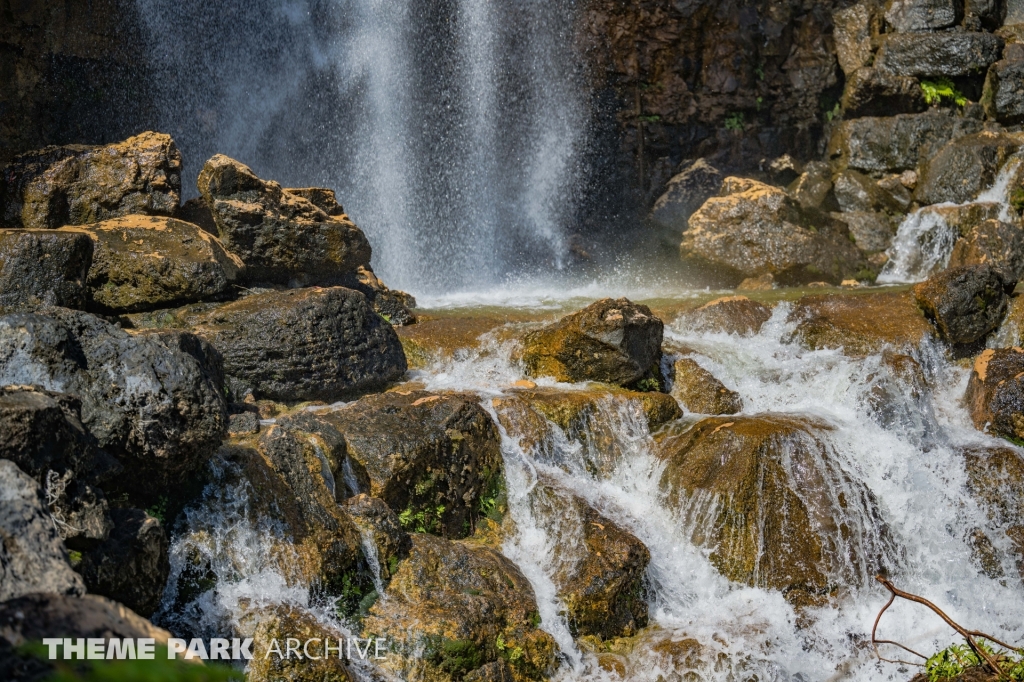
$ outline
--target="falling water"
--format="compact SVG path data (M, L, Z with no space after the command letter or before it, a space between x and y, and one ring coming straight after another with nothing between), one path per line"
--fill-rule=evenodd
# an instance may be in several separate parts
M424 293L494 286L510 277L560 268L565 251L564 230L575 214L574 196L586 173L580 158L588 140L589 121L579 61L573 53L576 1L398 0L260 0L207 3L196 0L136 0L149 32L160 127L175 138L185 158L186 192L204 160L221 152L252 166L257 173L288 186L322 185L334 188L346 209L374 245L373 268L389 285Z

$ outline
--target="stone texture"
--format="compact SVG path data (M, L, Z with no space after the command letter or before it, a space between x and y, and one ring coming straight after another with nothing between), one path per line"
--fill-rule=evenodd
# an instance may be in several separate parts
M897 32L914 32L931 31L950 27L962 20L964 9L963 2L956 0L889 0L886 4L884 16L887 23Z
M976 359L964 399L973 423L977 429L1005 438L1024 440L1024 377L1024 352L1018 347L999 349L986 349Z
M220 237L227 248L245 263L247 280L254 283L272 283L299 286L342 284L359 266L369 266L371 248L363 233L343 215L329 215L298 193L284 191L277 182L261 180L246 166L223 155L215 155L204 165L198 180L199 190L213 214Z
M4 171L0 194L0 204L3 208L2 224L9 227L46 228L85 224L136 213L163 215L172 215L178 208L181 186L181 156L171 138L166 134L146 132L121 142L103 146L70 145L62 147L50 147L20 155Z
M949 262L949 267L989 264L1002 270L1005 274L1007 279L1017 281L1024 275L1024 229L1018 224L1005 223L999 220L987 220L972 228L965 236L958 239L954 246Z
M918 79L908 76L897 76L878 69L864 67L856 70L847 80L841 102L844 118L852 118L870 116L890 116L896 114L917 113L925 111L927 107Z
M812 161L806 165L803 173L787 188L790 194L803 209L812 209L829 210L835 208L835 200L831 192L833 188L832 181L832 171L827 163L819 161Z
M967 75L974 71L986 69L1000 58L1004 44L1003 39L990 33L969 32L886 34L875 60L876 67L898 76L929 77L954 77Z
M681 312L673 325L688 332L701 333L726 333L743 336L749 336L758 333L763 325L772 316L772 310L767 306L743 296L729 296L713 300L692 310Z
M837 174L834 180L834 191L837 202L842 212L867 212L876 211L891 214L900 214L906 210L910 202L909 194L900 184L901 193L890 183L884 188L875 179L857 171L848 169Z
M93 241L93 259L88 274L91 308L107 313L125 313L167 308L203 300L222 298L234 293L232 284L245 268L239 258L227 252L219 240L196 226L173 218L133 215L81 227L62 228L61 232L85 234Z
M903 114L885 117L865 117L842 121L835 127L829 143L829 154L838 169L850 168L867 172L897 172L915 169L920 160L929 158L952 139L979 132L982 128L982 122L969 118L955 117L943 112L928 112L920 114Z
M1007 46L1006 53L1013 47L1015 59L1008 59L1005 53L1003 59L995 63L989 68L981 101L985 108L985 112L988 117L1007 125L1018 125L1024 122L1024 45Z
M742 399L738 393L729 389L694 360L690 358L681 358L674 363L675 376L671 393L689 412L712 415L734 414L742 411Z
M86 278L93 256L92 242L82 236L57 233L47 230L0 230L0 308L30 308L42 305L55 305L73 308L83 308L87 300Z
M865 267L860 253L851 242L845 224L833 221L827 215L806 212L783 190L751 180L727 177L720 196L711 198L690 218L688 231L684 233L680 251L684 263L693 276L713 284L735 286L744 279L770 273L780 284L798 284L816 281L838 282Z
M891 245L896 233L896 228L889 216L883 213L868 211L852 211L854 212L833 213L832 217L846 223L857 247L866 252L876 252L885 251Z
M43 491L33 479L8 460L0 460L0 602L37 592L44 592L66 595L81 595L85 591L80 577L73 572L68 562L68 556L54 522L47 510Z
M1018 573L1024 580L1024 498L1019 494L1024 482L1024 459L1018 451L1009 447L998 447L980 448L976 447L964 451L968 480L968 489L983 509L991 525L990 531L1001 532L1009 538ZM991 571L998 574L1003 571Z
M919 309L909 292L896 293L838 294L807 296L797 301L790 314L790 320L797 323L793 336L806 346L813 349L830 348L843 348L849 355L865 355L877 353L888 347L909 350L917 349L933 333L933 329Z
M839 64L848 78L859 69L870 63L874 56L871 40L873 33L877 32L878 17L873 3L859 2L847 8L833 12L835 46Z
M98 638L154 638L156 646L165 646L172 633L155 626L147 620L120 604L96 595L86 595L79 597L57 594L35 593L0 603L0 637L16 647L29 642L38 642L47 637Z
M383 500L364 494L357 494L345 501L344 508L364 538L364 544L368 538L376 550L377 570L382 581L389 581L397 567L399 561L407 557L411 544L408 533L403 529L399 518Z
M976 198L984 190L992 186L999 171L1009 158L1024 146L1024 137L1010 134L994 133L986 131L956 139L947 144L933 157L928 158L921 164L919 183L914 193L914 200L921 204L948 203L962 204Z
M660 362L663 324L646 306L635 304L624 298L616 300L607 297L542 329L528 333L523 339L522 360L529 376L549 376L565 382L598 381L625 386L635 384L646 378L652 378L660 383Z
M718 193L723 179L722 173L704 160L700 159L687 167L671 179L651 210L650 219L661 228L679 233L686 231L688 218L709 198Z
M339 641L346 642L346 634L336 628L327 626L307 610L284 604L261 608L243 618L244 625L253 624L253 651L256 655L247 668L246 679L250 682L277 682L281 680L292 682L351 682L355 677L350 673L343 657L339 657L333 650L326 656L323 647L323 639L330 638L332 648ZM304 643L312 639L308 652L312 656L299 658L294 655L285 657L269 653L276 640L277 647L286 646L289 637ZM370 657L374 654L371 646Z
M1016 285L1016 281L1008 278L1003 272L991 265L978 265L950 268L935 275L914 287L914 295L919 305L933 322L943 338L953 345L971 344L981 340L990 332L999 326L1007 310L1009 297Z

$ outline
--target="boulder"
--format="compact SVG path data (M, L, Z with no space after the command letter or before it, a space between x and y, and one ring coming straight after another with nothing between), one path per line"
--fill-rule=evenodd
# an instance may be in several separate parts
M804 209L817 209L826 210L834 208L835 200L832 194L832 174L830 166L826 162L814 161L806 165L803 173L789 186L788 191L795 201Z
M280 604L255 610L243 616L243 627L252 628L254 657L247 667L245 679L251 682L278 682L285 679L291 682L349 682L356 678L349 671L344 658L346 653L343 649L339 655L333 648L341 641L343 648L346 641L346 633L335 627L326 625L308 610L287 604ZM309 642L308 650L299 657L291 654L287 656L271 653L275 645L282 652L290 641L298 641L304 645ZM332 650L328 656L324 648L324 638L329 638ZM368 658L372 658L375 652L370 646ZM352 651L352 659L358 659L359 655ZM366 649L366 643L360 643L361 648Z
M494 549L468 541L454 542L430 535L414 534L409 558L401 562L383 597L373 605L363 623L363 636L386 637L390 651L381 666L404 679L458 680L484 665L503 659L514 669L517 679L534 680L548 679L557 665L558 648L552 636L538 628L540 619L532 586L515 565Z
M999 329L991 338L990 346L1004 348L1014 346L1024 346L1024 297L1015 294L1009 301L1007 313Z
M398 327L417 323L416 316L409 310L416 307L416 302L414 297L402 291L389 289L368 267L361 266L355 270L353 278L345 284L355 290L362 292L370 302L374 311L392 325Z
M284 188L283 192L305 199L321 210L329 216L336 217L345 216L344 208L338 203L335 191L328 188L308 187L306 188Z
M866 252L879 252L884 251L890 247L896 234L896 229L888 215L879 212L865 211L852 211L854 212L835 213L831 214L834 219L841 220L846 223L857 247Z
M844 118L852 118L868 116L890 116L896 114L918 113L926 110L927 106L918 80L910 76L898 76L879 69L863 67L853 72L847 79L841 102Z
M769 320L772 314L772 309L762 303L754 301L744 296L730 296L716 299L694 309L680 313L672 325L688 333L704 334L711 333L725 333L742 336L750 336L758 333L765 322Z
M246 166L223 155L215 155L204 165L198 180L199 190L213 214L220 237L226 247L245 263L247 282L299 286L343 284L359 266L369 266L371 247L362 232L342 215L330 215L299 194L284 191L276 182L261 180Z
M708 371L703 368L692 358L681 358L674 363L675 376L671 393L689 412L712 415L736 414L742 410L743 403L739 394L729 389Z
M859 2L851 6L833 13L833 31L836 53L841 67L848 78L859 69L871 63L874 56L872 41L873 34L878 32L878 17L873 3Z
M624 386L636 385L645 380L652 380L660 385L660 363L663 324L646 305L635 304L624 298L616 300L605 298L542 329L528 333L522 340L521 358L529 376L549 376L564 382L598 381Z
M108 539L97 547L82 554L80 562L75 566L90 593L115 598L133 611L147 617L156 611L162 598L170 569L168 557L168 537L159 520L139 509L121 508L112 510L113 529Z
M1003 0L964 0L964 25L971 30L985 29L994 32L1002 26L1007 13L1007 2Z
M387 505L383 500L364 494L359 494L345 500L344 508L360 532L362 539L364 551L370 564L370 568L376 572L380 580L386 582L393 576L399 561L407 557L411 544L408 533L403 529L399 518Z
M1010 278L1002 271L991 265L974 265L946 269L914 287L914 294L918 304L933 322L943 338L948 342L955 345L972 344L981 340L990 332L999 326L1007 310L1009 297L1016 285L1016 280Z
M996 202L976 202L963 205L951 205L941 204L923 207L920 212L925 215L932 214L940 218L960 237L967 237L976 227L989 220L1000 220L1003 215L1004 206Z
M0 460L0 602L37 592L45 592L64 595L81 595L85 591L81 578L72 570L56 524L47 509L43 491L33 479L8 460Z
M260 418L258 413L246 411L245 412L230 415L228 431L230 437L238 437L260 433Z
M1024 481L1024 459L1018 451L1008 447L994 447L984 448L974 447L964 452L968 481L967 488L983 509L994 531L1004 533L1010 541L1018 573L1024 578L1024 498L1020 494ZM995 564L1001 563L997 555ZM999 570L992 573L1003 573Z
M650 214L651 220L661 228L678 233L686 231L688 218L709 198L719 192L723 178L722 173L703 159L699 159L677 174L669 181L663 194L656 200Z
M867 399L869 412L874 420L884 428L918 438L920 443L931 437L933 413L929 400L928 384L921 365L911 355L885 350L882 354L882 362L877 372L868 375L866 383L871 386Z
M993 34L980 32L943 32L939 33L920 33L886 34L882 39L882 43L875 60L876 67L898 76L909 76L922 78L965 76L977 71L986 69L1000 58L1004 44L1003 39Z
M897 32L911 32L930 31L950 27L962 20L964 9L963 2L955 0L889 0L886 4L884 16L887 23Z
M87 301L86 279L93 256L92 242L84 236L59 233L47 230L0 230L0 308L14 309L53 305L75 308L83 308Z
M255 398L282 401L322 400L331 401L382 388L403 376L408 366L400 342L392 327L374 312L363 294L345 287L264 291L216 308L195 313L187 309L178 315L177 322L192 329L222 353L225 373L251 389Z
M1024 440L1024 376L1024 351L1018 347L999 349L987 349L976 358L964 399L975 428L993 435L1018 441Z
M359 488L351 493L367 493L382 500L399 515L402 525L409 530L462 538L472 533L482 500L502 485L500 441L497 429L475 395L393 391L369 396L336 410L319 411L315 416L302 415L281 420L282 425L314 433L329 446L332 472L340 483Z
M73 145L50 147L20 155L4 169L0 195L0 206L4 207L0 222L7 227L46 228L86 224L132 214L172 215L178 207L180 199L181 156L170 136L161 133L146 132L118 143L97 146Z
M798 284L822 280L836 283L865 267L861 254L851 242L846 226L822 214L804 211L785 191L756 181L727 178L720 196L711 198L691 217L680 248L682 260L699 279L734 287L744 279L770 273L780 284Z
M8 600L0 603L0 638L15 646L36 642L48 637L97 638L107 639L152 638L157 646L165 646L172 633L156 626L124 606L96 594L77 597L54 593L35 593Z
M666 464L660 483L668 502L695 544L707 548L711 562L731 581L780 591L796 607L820 606L835 596L840 589L861 586L872 571L891 563L897 554L869 489L845 474L832 449L823 438L829 427L792 415L761 415L750 417L710 417L663 441L660 453Z
M1007 46L1003 59L993 64L988 71L981 101L988 117L1006 125L1018 125L1024 122L1024 46L1018 45Z
M999 220L988 220L972 228L965 236L958 239L954 246L948 265L952 267L989 264L1003 271L1007 279L1016 281L1024 277L1024 229L1020 225L1003 222Z
M80 399L82 423L97 445L118 458L125 467L125 475L110 483L113 490L122 485L129 495L166 494L167 486L181 482L181 477L202 468L226 434L227 410L222 387L214 383L197 359L150 336L133 336L90 314L59 308L47 308L44 314L16 314L0 317L0 384L35 384L47 390L71 393Z
M952 139L979 132L982 128L982 122L971 118L953 116L946 112L939 111L916 114L901 114L893 116L857 118L840 122L834 129L829 144L829 154L838 170L849 168L867 172L897 172L915 169L921 159L928 159Z
M788 319L796 323L794 338L810 349L841 348L848 354L857 356L877 353L888 347L900 350L915 350L932 335L933 330L908 292L895 293L837 294L807 296L797 300Z
M98 311L113 314L146 311L200 301L221 298L234 293L230 288L244 268L238 257L228 253L218 239L194 225L173 218L133 215L107 220L90 226L62 228L61 232L85 234L93 241L93 257L87 280L90 291L91 306Z
M953 140L941 149L935 156L928 158L921 164L920 179L914 194L914 200L921 204L948 203L962 204L976 198L984 190L992 186L1001 167L1024 146L1024 136L986 131Z
M834 192L838 204L842 212L861 212L878 211L896 214L904 212L910 204L909 193L899 185L903 192L898 194L893 186L882 187L877 181L858 171L848 169L837 174L834 180Z

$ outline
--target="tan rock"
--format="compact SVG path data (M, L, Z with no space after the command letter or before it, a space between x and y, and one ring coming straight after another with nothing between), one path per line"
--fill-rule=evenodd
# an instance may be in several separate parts
M719 415L734 414L742 410L742 399L738 393L727 388L716 378L691 358L683 358L675 361L675 376L671 395L681 402L688 411L700 414Z
M934 332L909 292L898 293L834 294L807 296L797 301L793 308L789 319L796 322L795 338L811 349L842 348L849 355L864 355L878 352L888 346L898 349L916 348Z
M744 296L730 296L713 300L695 309L681 313L676 320L675 325L696 333L716 333L723 332L743 336L748 336L758 333L763 325L772 315L771 308Z

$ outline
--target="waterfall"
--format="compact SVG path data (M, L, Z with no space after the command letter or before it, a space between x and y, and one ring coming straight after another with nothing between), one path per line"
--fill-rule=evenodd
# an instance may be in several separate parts
M585 178L581 156L588 142L589 119L580 64L573 52L576 0L449 0L439 3L422 0L259 0L204 3L194 0L136 0L148 32L159 126L175 138L185 158L185 194L195 194L193 181L205 159L222 152L249 165L262 177L290 186L322 185L335 189L347 212L366 233L374 248L373 267L389 285L422 294L494 286L510 278L559 269L564 261L566 226L574 219L574 197Z

